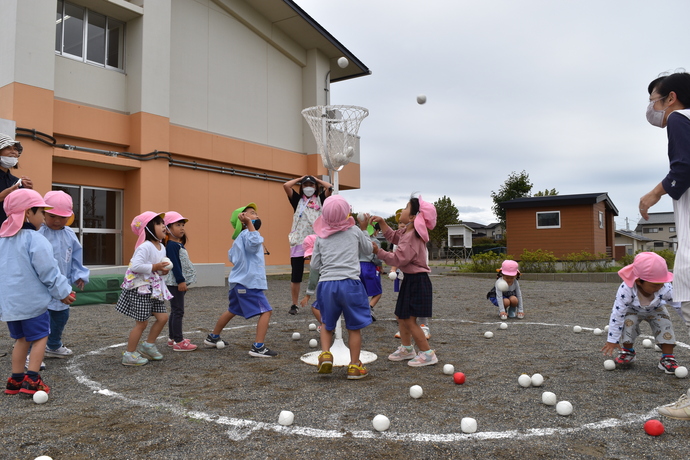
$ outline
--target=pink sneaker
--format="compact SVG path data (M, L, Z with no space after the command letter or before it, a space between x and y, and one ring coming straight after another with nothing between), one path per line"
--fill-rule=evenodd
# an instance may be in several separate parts
M168 339L167 344L168 347L173 347L175 342L174 341L173 339Z
M197 345L192 344L189 339L185 339L178 343L174 343L173 347L173 351L182 352L184 352L193 351L197 349Z

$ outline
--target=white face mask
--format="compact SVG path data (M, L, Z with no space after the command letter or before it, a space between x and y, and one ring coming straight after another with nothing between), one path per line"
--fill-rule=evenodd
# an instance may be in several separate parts
M310 197L315 194L316 189L313 187L304 187L303 190L304 195L308 197Z
M646 117L649 123L654 126L662 128L664 127L664 120L665 110L655 110L653 107L656 101L650 101L649 105L648 105L646 113Z
M0 166L7 169L13 168L17 164L18 160L18 158L14 157L0 156Z

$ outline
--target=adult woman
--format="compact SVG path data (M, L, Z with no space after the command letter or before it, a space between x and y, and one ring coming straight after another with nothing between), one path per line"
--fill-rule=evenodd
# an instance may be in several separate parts
M0 203L4 202L5 197L11 192L20 188L33 189L32 180L25 176L17 177L9 173L11 168L17 169L17 162L23 150L21 144L5 134L0 134ZM0 204L0 224L5 221L7 217L3 207Z
M678 246L674 266L674 301L681 301L683 315L686 321L686 325L690 327L690 194L688 190L690 186L690 109L690 73L680 72L656 78L647 86L650 96L647 111L647 120L654 126L667 129L670 170L664 179L653 189L640 199L639 210L643 218L648 219L648 209L658 202L663 195L668 194L673 200L675 218L678 240ZM675 418L690 420L690 400L685 395L675 403L658 409L660 414Z
M317 217L321 215L323 202L332 192L332 185L325 181L317 179L312 176L307 175L284 183L284 189L294 210L292 227L289 236L292 274L291 279L291 296L292 304L288 313L295 315L298 311L297 303L304 270L304 250L302 246L305 237L314 233L313 224ZM299 183L299 192L295 191L293 187Z

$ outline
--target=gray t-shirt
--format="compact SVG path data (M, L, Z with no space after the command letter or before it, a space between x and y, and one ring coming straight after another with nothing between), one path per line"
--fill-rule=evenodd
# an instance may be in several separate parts
M319 282L352 279L358 280L360 274L359 253L370 253L374 250L367 234L355 226L346 230L335 233L326 238L316 238L310 267L319 271L320 275Z

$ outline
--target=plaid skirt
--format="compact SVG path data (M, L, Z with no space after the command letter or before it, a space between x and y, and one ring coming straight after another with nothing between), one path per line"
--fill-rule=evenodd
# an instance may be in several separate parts
M395 310L395 315L401 319L407 319L411 317L432 317L432 305L433 295L432 286L427 272L422 273L410 274L405 273L401 283Z
M116 305L116 310L121 313L132 318L136 321L147 321L153 313L167 313L166 304L161 300L152 298L150 294L146 295L139 294L136 288L127 290L123 289Z

